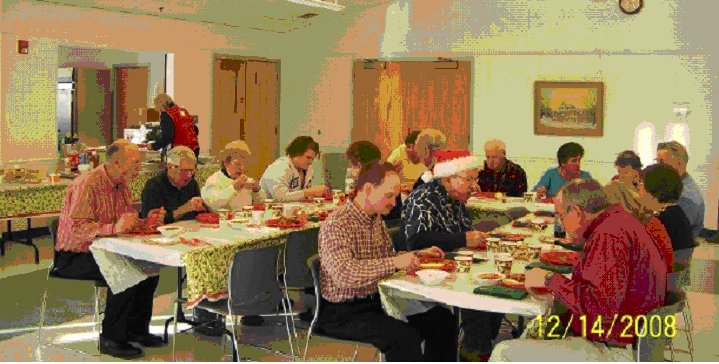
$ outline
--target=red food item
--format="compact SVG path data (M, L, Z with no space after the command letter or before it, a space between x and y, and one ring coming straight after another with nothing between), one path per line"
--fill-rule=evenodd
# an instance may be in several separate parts
M575 262L580 258L580 253L576 252L566 251L548 251L540 254L540 260L547 264L562 266L573 266Z
M196 220L202 223L211 224L219 224L219 215L215 213L210 212L206 212L204 213L200 213L196 215Z
M281 217L282 218L267 220L266 225L270 227L274 227L283 229L287 229L300 228L304 226L305 222L300 221L296 219Z
M160 234L156 226L149 225L145 219L139 219L137 223L129 233L131 234L144 235Z
M471 195L474 197L489 199L495 199L495 195L496 196L494 192L478 192Z
M187 239L183 237L180 237L179 240L180 243L186 245L195 247L202 246L211 246L213 245L205 241L203 241L197 238Z
M254 205L253 206L253 210L256 211L265 211L265 205L263 204L256 204Z
M332 192L326 192L324 195L325 200L327 201L331 201L333 200L333 196Z

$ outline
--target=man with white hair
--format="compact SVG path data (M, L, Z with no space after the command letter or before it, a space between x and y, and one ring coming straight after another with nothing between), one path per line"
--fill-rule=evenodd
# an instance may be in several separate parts
M683 187L680 197L677 203L685 213L691 224L693 237L696 238L704 227L704 222L705 206L703 197L696 183L693 179L687 172L687 165L689 158L686 148L678 142L674 141L663 143L659 143L657 147L657 161L661 164L667 165L675 169L681 178Z
M471 217L465 203L476 186L480 162L479 158L470 155L468 151L448 151L439 150L435 152L436 163L432 168L433 179L412 191L403 208L401 228L406 236L408 249L414 251L436 246L446 251L450 251L463 247L475 247L485 239L485 235L477 231L473 231ZM470 361L488 359L492 349L492 341L498 334L502 318L501 314L470 310L462 310L462 317L465 334L461 354L462 359Z
M497 139L487 140L484 147L486 158L483 169L479 173L479 185L482 192L501 192L512 197L521 197L527 190L527 179L526 174L522 167L506 158L506 144L502 141Z
M168 224L177 221L194 219L197 213L206 209L202 199L198 185L194 178L197 162L195 153L187 147L180 146L172 149L167 155L167 169L156 176L148 180L143 190L141 198L142 202L142 209L141 216L144 217L151 209L165 208L164 223Z
M107 148L107 162L79 177L69 185L60 215L55 249L57 250L54 266L61 276L66 278L91 279L105 281L94 258L89 249L95 239L129 232L136 225L138 215L131 203L131 192L128 186L138 175L141 167L141 155L137 146L124 139L119 139ZM158 347L164 345L162 339L149 333L154 292L160 279L155 275L146 279L136 285L121 292L114 292L108 289L105 313L99 340L101 353L127 359L142 356L142 350L128 343L136 342L146 347ZM151 214L157 214L159 210L147 211Z

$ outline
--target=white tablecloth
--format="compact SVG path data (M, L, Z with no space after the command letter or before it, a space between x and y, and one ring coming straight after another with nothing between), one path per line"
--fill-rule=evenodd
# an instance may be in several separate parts
M182 256L192 250L205 248L178 244L167 246L163 246L147 243L148 239L158 238L160 235L140 236L127 236L102 238L93 242L90 249L98 265L112 292L118 293L141 282L148 277L159 273L159 269L163 266L180 267L184 266ZM187 239L198 238L215 246L253 240L282 233L279 229L263 227L257 228L245 228L237 230L230 228L224 221L218 228L210 227L203 227L195 221L183 221L171 225L183 226L186 230L181 236Z
M452 274L457 278L452 281L448 280L437 286L429 286L422 284L419 278L407 276L402 273L396 275L379 283L379 291L383 306L388 315L406 321L407 316L423 313L439 304L468 309L526 316L535 316L543 314L552 301L552 295L535 296L531 294L522 300L515 300L475 294L472 292L477 286L471 279L472 274L483 272L496 272L492 260L479 264L473 264L470 273L464 274ZM533 232L529 229L512 227L511 225L505 225L495 230L510 233L533 233L525 241L538 243L540 236L552 236L553 232L550 226L540 232ZM525 266L528 262L515 260L512 269L512 273L521 273L525 271ZM556 249L552 244L542 244L544 250ZM488 254L480 252L481 256ZM530 220L535 216L529 215ZM493 254L489 253L490 259Z

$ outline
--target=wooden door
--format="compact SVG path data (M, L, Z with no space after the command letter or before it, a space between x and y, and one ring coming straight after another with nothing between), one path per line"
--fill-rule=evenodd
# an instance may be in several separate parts
M247 143L252 154L247 162L246 173L250 177L259 178L267 167L277 158L279 118L279 66L278 62L231 59L216 59L214 63L213 78L213 119L211 125L212 144L211 153L217 156L226 143L241 139Z
M401 144L409 131L430 128L438 129L447 135L448 148L457 149L466 149L469 144L469 134L471 78L471 62L436 62L430 61L366 62L358 59L353 65L353 110L352 141L367 140L376 144L380 149L385 159L394 148Z
M211 125L211 155L218 155L225 145L234 140L243 139L245 112L245 71L246 65L244 61L229 59L218 59L214 61L213 84L213 117Z
M146 67L123 66L115 68L115 121L116 125L115 132L115 139L122 138L125 127L139 127L140 123L144 123L147 118L149 74L149 69Z
M267 61L248 61L245 80L247 97L246 110L247 121L245 129L245 139L252 153L252 157L247 166L247 175L256 178L260 177L268 165L272 163L277 157L278 143L279 111L279 67L278 63Z
M404 141L403 133L402 104L399 98L399 63L379 62L368 63L360 61L355 61L353 67L353 109L352 142L366 140L375 143L381 151L383 158L387 158L393 149Z
M73 109L75 126L80 141L92 147L107 145L113 141L112 135L111 88L111 69L98 69L79 67L75 71L76 90L74 97Z
M409 131L432 128L442 131L447 137L447 149L467 149L469 145L469 135L471 80L471 63L467 61L452 61L442 62L425 61L421 62L401 62L401 97L403 104L404 135Z

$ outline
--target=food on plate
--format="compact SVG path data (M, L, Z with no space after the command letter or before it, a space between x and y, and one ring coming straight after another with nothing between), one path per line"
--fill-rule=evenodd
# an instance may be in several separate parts
M578 252L566 251L549 251L540 254L540 260L545 263L553 265L566 266L573 266L575 262L579 259L580 255Z
M152 234L158 234L161 232L158 231L156 226L150 225L148 224L146 219L139 219L135 226L128 232L131 234L147 235Z
M422 257L420 260L420 269L438 269L443 270L449 272L453 272L456 268L456 262L452 260L441 258Z
M210 212L203 212L205 213L200 213L196 215L196 220L202 223L211 224L219 224L220 219L218 214Z
M474 275L475 278L487 280L492 280L501 279L503 276L501 274L494 272L486 272L482 273L478 273Z
M187 239L181 236L178 240L181 244L195 247L206 246L211 246L213 245L205 241L201 240L197 238Z

